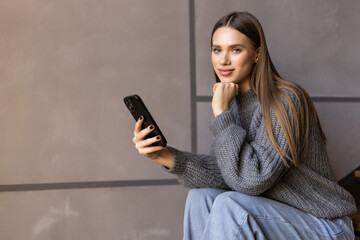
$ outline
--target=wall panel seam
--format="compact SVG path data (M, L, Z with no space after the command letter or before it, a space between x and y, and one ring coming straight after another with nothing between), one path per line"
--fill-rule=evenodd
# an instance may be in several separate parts
M178 179L152 179L150 180L130 180L108 181L103 181L81 182L73 182L51 183L43 183L21 184L14 184L0 185L0 192L13 192L30 191L53 190L79 189L100 188L109 188L130 187L153 186L160 186L179 185Z
M191 115L191 151L193 152L197 152L197 121L196 88L196 66L195 31L195 13L194 0L189 0L188 5L189 3L189 51L190 57L189 61L190 67L190 93Z

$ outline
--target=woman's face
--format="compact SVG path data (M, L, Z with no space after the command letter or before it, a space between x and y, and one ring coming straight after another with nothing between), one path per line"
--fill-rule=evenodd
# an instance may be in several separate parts
M215 31L212 38L212 55L211 53L212 64L215 71L221 82L226 83L235 83L241 86L249 84L250 76L253 66L256 61L256 50L249 38L232 27L221 27Z

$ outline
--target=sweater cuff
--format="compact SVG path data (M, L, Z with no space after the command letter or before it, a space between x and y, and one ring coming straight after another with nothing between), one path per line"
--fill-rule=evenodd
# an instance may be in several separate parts
M173 154L174 160L173 166L170 168L163 166L164 170L169 173L178 175L184 172L184 171L186 167L186 159L182 151L180 151L172 147L168 146L167 145L167 149Z
M210 123L209 127L212 132L214 136L216 136L224 129L230 126L231 125L235 124L235 120L233 114L229 111L227 111L220 114L216 117L211 120Z

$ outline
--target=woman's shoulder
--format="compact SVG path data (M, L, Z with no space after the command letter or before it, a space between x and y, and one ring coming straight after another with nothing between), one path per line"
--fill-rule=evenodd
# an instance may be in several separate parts
M304 104L309 105L309 101L311 101L311 100L308 94L304 88L303 88L298 84L293 82L287 81L286 80L287 84L279 87L280 93L281 98L285 105L288 105L290 100L295 106L303 106Z
M290 88L286 87L288 88L280 88L281 93L280 95L285 106L289 105L289 101L291 100L293 104L295 104L297 107L302 101L302 93L298 89Z

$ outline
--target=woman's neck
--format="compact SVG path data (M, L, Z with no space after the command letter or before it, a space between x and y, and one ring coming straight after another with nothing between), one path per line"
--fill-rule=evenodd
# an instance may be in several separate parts
M241 94L247 92L249 89L250 91L250 77L248 78L243 81L239 83L238 82L239 90L239 94Z

